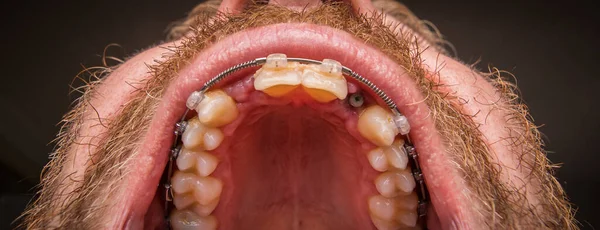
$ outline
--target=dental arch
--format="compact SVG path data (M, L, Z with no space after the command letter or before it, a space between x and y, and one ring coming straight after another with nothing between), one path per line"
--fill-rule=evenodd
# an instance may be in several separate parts
M174 163L182 151L182 136L188 126L188 122L185 119L190 110L195 110L205 97L205 93L211 89L216 84L232 74L243 69L252 67L263 66L274 68L285 66L290 63L318 65L321 72L344 75L353 79L366 86L385 103L393 115L392 119L401 136L403 137L405 141L402 147L408 156L408 162L411 167L412 175L416 183L416 191L418 199L417 213L419 218L425 227L425 219L427 212L429 197L422 172L418 160L418 153L411 143L409 135L410 126L405 116L401 113L392 99L387 96L387 94L373 83L356 72L334 60L328 59L321 61L303 58L288 57L284 54L277 53L238 64L229 68L207 81L200 90L195 91L191 93L186 102L187 109L182 116L181 120L175 124L173 143L169 156L165 172L161 180L165 190L165 205L164 209L165 217L170 230L171 226L169 215L173 204L173 187L171 181L173 175Z

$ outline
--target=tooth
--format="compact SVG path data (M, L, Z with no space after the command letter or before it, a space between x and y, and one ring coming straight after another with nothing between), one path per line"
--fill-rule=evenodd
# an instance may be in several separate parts
M395 221L385 220L383 220L375 216L371 215L371 219L377 230L396 230L400 228L400 224Z
M203 137L207 129L198 119L197 117L192 117L194 118L189 119L187 123L186 129L182 135L182 140L184 147L188 148L189 149L194 149L200 147L201 147L202 144L204 139Z
M217 220L214 216L210 216L202 217L191 211L185 210L174 210L171 214L170 218L173 229L178 230L180 229L185 230L199 229L200 230L213 230L217 229L217 224L218 226Z
M375 180L375 184L376 188L381 195L387 198L391 198L394 197L398 194L398 190L396 185L395 183L396 181L394 177L395 177L395 173L393 172L387 172L380 174Z
M396 139L391 146L387 147L384 151L391 166L398 169L405 169L407 165L408 161L408 158L405 150L403 144L404 146L404 140L402 139Z
M176 164L179 170L181 171L185 171L193 167L196 163L196 157L197 159L196 153L188 149L184 148L183 148L180 153L176 160Z
M196 108L200 122L210 127L220 127L230 123L237 118L239 113L237 107L236 102L228 94L221 90L213 90L215 91L210 91L205 94L203 99Z
M340 63L334 60L328 59L324 59L321 65L317 66L309 66L303 71L302 78L302 84L306 92L317 101L325 103L337 99L344 100L348 93L348 88L346 80L342 74L342 67Z
M173 191L177 194L181 194L189 192L193 190L194 188L194 184L198 181L198 177L195 175L191 173L186 173L179 171L175 171L171 181L172 181L172 185Z
M375 148L369 152L367 156L370 164L374 169L380 172L383 172L388 170L388 160L384 152L381 148Z
M201 216L207 216L211 214L219 203L219 199L215 199L215 200L206 205L196 204L192 207L192 210L197 214Z
M197 154L196 167L198 174L199 175L204 177L208 176L213 173L216 168L218 164L218 158L213 155L208 153L202 152L201 152Z
M395 136L399 133L392 119L393 118L392 113L377 105L373 105L365 109L360 115L358 121L358 130L360 134L374 144L378 146L389 146L393 143Z
M395 205L400 209L406 210L409 211L416 211L418 204L418 197L416 193L416 192L413 191L413 192L405 196L402 196L400 199L396 199L396 201Z
M217 148L223 140L224 136L221 130L217 128L211 128L207 129L204 135L204 150L213 150Z
M414 227L416 225L417 219L418 217L416 212L412 211L399 211L397 215L397 221L405 225L410 227Z
M180 210L184 209L193 204L196 202L195 198L192 194L188 193L184 193L186 194L179 194L174 196L173 199L173 204L175 205L176 209Z
M199 204L203 205L207 205L209 204L220 196L222 189L222 182L218 179L211 177L199 177L194 186L195 187L194 192L195 197Z
M394 202L394 200L389 198L386 198L380 195L377 195L370 197L368 201L371 214L383 220L387 220L390 221L395 219L396 213Z
M297 63L288 63L285 54L272 54L267 57L265 65L254 74L254 85L255 89L263 92L273 97L280 97L290 92L296 88L301 84L302 78L300 71L295 67L299 67Z
M406 170L402 170L402 171L395 172L395 179L396 179L395 183L398 189L406 193L408 193L412 192L415 188L416 184L414 180L414 178L410 172Z

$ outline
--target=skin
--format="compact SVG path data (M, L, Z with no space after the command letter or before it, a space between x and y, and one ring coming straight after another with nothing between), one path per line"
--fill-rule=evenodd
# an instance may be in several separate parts
M263 19L270 15L283 15L293 21L321 24L343 30L360 40L368 40L370 45L404 68L407 75L388 77L382 88L395 92L395 83L402 77L414 85L413 101L398 98L397 102L410 111L411 126L420 128L410 133L412 138L432 145L415 143L417 149L422 149L421 162L433 204L451 203L447 209L435 209L439 220L429 218L429 228L455 229L524 228L576 229L571 208L562 189L552 174L552 166L547 160L536 128L530 121L526 107L520 103L515 87L502 79L510 74L497 70L485 73L450 57L442 47L444 41L430 31L402 5L388 1L371 2L364 0L347 2L352 6L321 6L321 2L309 0L300 1L284 0L270 3L266 7L244 10L244 2L233 0L211 1L198 5L189 18L173 29L170 35L172 41L147 50L132 57L118 66L103 69L95 74L104 77L90 84L76 107L65 116L65 123L54 159L46 167L39 196L24 215L24 227L33 228L140 228L144 226L139 220L153 213L138 210L139 204L126 194L124 184L142 184L160 177L165 161L168 147L142 146L148 140L169 139L168 135L159 135L147 131L153 129L152 115L159 116L166 103L186 96L169 94L168 86L191 83L183 76L192 70L185 67L202 51L210 52L210 37L214 36L226 41L230 34L237 32L251 34L250 30L241 30L242 25L252 28L277 23ZM158 203L151 201L155 193L136 194L138 200L147 199L145 211ZM360 27L354 31L344 27L342 21L347 18L355 18ZM236 18L247 19L262 16L239 26L227 20ZM157 160L145 152L161 153L163 157ZM225 16L213 16L216 11L230 13ZM189 27L205 29L199 32L190 31ZM305 11L309 12L305 18L297 13ZM382 12L391 16L381 20ZM385 40L386 36L393 37L395 41ZM435 175L448 174L444 179ZM372 32L361 28L376 28ZM358 15L363 15L366 19L359 19Z

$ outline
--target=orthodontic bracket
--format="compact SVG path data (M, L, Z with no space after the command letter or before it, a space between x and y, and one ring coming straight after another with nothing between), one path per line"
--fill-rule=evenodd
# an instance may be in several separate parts
M337 61L326 59L320 61L302 58L288 58L283 54L273 54L268 57L259 58L242 63L229 68L222 72L205 83L201 89L192 93L186 102L187 109L179 122L175 124L173 145L168 159L166 176L163 177L165 192L165 217L170 230L170 221L168 217L171 208L173 197L171 185L171 178L173 171L174 163L181 150L180 139L188 123L184 120L188 112L195 109L204 98L204 93L217 83L233 73L246 68L264 65L277 68L287 64L287 62L297 62L303 64L314 64L321 65L322 68L329 68L326 72L334 72L341 71L341 73L356 80L369 88L390 108L394 115L394 122L399 132L406 140L404 147L408 155L412 170L413 177L418 185L417 189L418 203L417 211L422 223L425 227L425 217L427 214L427 207L429 199L427 190L422 172L420 167L416 150L412 145L408 134L410 130L410 126L407 119L398 109L396 105L390 97L373 83L347 67L341 65L341 70L332 68L332 63Z

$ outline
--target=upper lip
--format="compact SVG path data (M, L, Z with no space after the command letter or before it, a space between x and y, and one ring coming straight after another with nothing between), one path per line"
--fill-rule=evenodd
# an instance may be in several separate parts
M400 66L375 48L355 38L349 34L331 27L300 23L295 23L271 25L242 31L229 36L203 50L182 69L166 90L153 118L147 133L137 151L144 154L144 164L136 165L136 179L125 185L124 191L130 191L124 199L129 210L128 220L143 220L144 214L149 207L167 161L169 149L172 145L174 125L181 117L186 109L185 102L190 93L201 88L206 81L228 68L237 64L274 53L284 53L289 57L299 57L320 60L325 58L334 59L370 80L389 95L409 121L412 126L410 136L420 154L420 160L436 212L443 226L448 226L460 210L451 192L434 192L455 190L452 180L446 180L445 170L450 164L439 164L433 157L438 157L444 151L441 139L429 115L429 109L413 78Z

